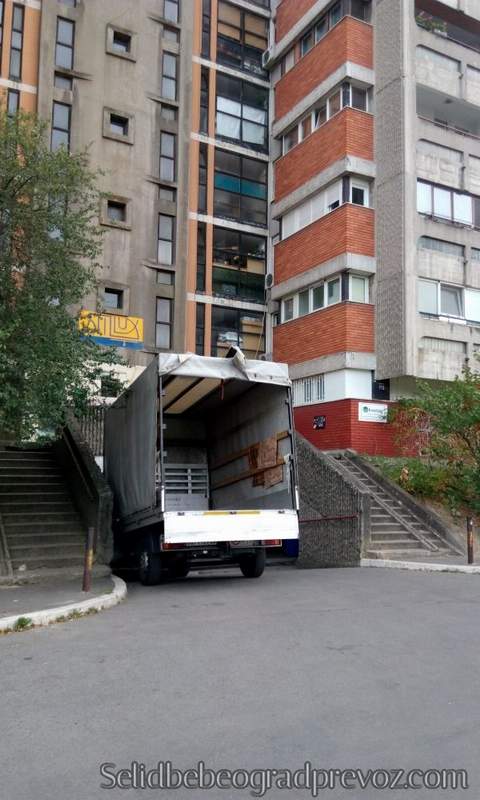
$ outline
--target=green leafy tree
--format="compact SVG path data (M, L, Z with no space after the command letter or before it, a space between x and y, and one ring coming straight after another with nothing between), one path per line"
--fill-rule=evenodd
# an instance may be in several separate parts
M480 513L480 373L467 366L454 381L438 385L420 383L417 397L400 401L391 411L391 418L397 430L399 441L410 453L414 452L423 459L425 469L441 470L443 492L447 501L452 508L463 513L469 518Z
M96 183L96 175L89 170L86 154L71 155L63 148L51 153L49 149L44 125L33 116L20 113L12 117L0 111L0 431L25 439L39 429L54 429L63 424L69 410L80 412L86 408L93 381L99 380L107 365L115 362L114 351L102 349L80 332L75 312L82 299L96 287L95 270L101 245L101 231L97 222L100 198Z

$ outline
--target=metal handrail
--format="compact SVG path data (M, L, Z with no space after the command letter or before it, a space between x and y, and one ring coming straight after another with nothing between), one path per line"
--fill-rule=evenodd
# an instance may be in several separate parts
M7 571L7 577L13 577L13 569L9 549L6 534L2 517L0 512L0 547L3 552L4 558L5 563Z

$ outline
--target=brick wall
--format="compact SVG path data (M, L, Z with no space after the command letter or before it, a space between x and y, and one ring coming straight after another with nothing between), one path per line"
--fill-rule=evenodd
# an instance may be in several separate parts
M284 0L278 6L276 18L276 41L280 41L300 18L313 6L316 0Z
M338 352L374 352L374 305L344 302L277 326L273 330L273 354L274 360L291 364L299 363L322 356Z
M373 30L370 25L350 17L345 17L305 56L278 82L275 88L275 119L279 119L283 116L329 75L347 61L351 61L365 67L373 68ZM298 8L302 3L291 3Z
M276 245L274 251L274 275L276 284L286 280L345 252L350 252L374 257L374 213L372 209L349 204L345 204Z
M306 406L296 407L294 414L296 430L316 447L323 450L351 448L362 454L375 455L394 456L399 454L394 442L393 429L391 425L387 423L363 422L358 420L358 403L362 398L357 399L347 399ZM320 415L326 416L326 428L319 430L313 430L313 418Z
M349 155L373 161L373 117L369 114L349 108L339 113L275 163L275 201L279 200L337 161Z

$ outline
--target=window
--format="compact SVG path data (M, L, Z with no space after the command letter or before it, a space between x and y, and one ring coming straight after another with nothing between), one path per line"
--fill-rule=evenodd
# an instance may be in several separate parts
M156 347L162 349L169 349L171 345L172 305L172 301L170 299L162 298L156 298L156 324L155 339Z
M211 22L211 0L202 0L202 41L201 54L203 58L210 59L210 44Z
M156 270L156 280L157 284L166 285L174 285L174 274L165 270Z
M176 100L177 96L177 57L170 53L164 51L162 58L162 79L161 92L163 97L172 100Z
M453 222L471 226L474 224L474 211L476 216L475 224L479 225L480 220L476 217L480 217L479 210L480 200L469 195L422 181L417 180L417 210L422 213Z
M175 107L169 106L162 103L160 109L160 113L162 118L168 121L176 121L177 117L177 111Z
M120 30L113 30L112 39L112 46L113 50L120 54L128 54L131 52L132 44L132 38L131 34L119 31Z
M54 78L54 86L59 89L67 91L72 91L73 87L73 79L70 77L61 73L56 72Z
M110 309L123 309L124 297L124 292L120 290L108 288L104 288L104 304L105 308Z
M110 113L109 120L110 133L119 136L127 137L129 132L129 119L125 117L112 113Z
M209 99L209 69L205 67L201 67L201 80L200 103L200 132L208 134Z
M164 4L163 15L166 20L173 22L178 23L179 19L179 0L164 0Z
M462 288L440 284L440 313L450 316L463 316L463 293Z
M329 119L341 110L341 93L342 92L338 91L329 97L328 102L328 117Z
M351 203L363 206L369 206L369 189L368 184L352 180L350 180L350 201Z
M166 132L161 132L160 137L160 179L174 182L175 179L175 162L176 136Z
M241 348L247 357L258 358L264 349L263 332L263 326L264 314L259 312L246 311L212 305L212 355L219 357L225 356L231 346L237 346Z
M159 186L159 200L164 201L171 203L174 203L176 199L176 190L172 188L164 186Z
M420 237L418 245L419 249L434 251L448 256L452 256L464 259L464 246L425 236Z
M164 40L173 42L174 43L179 43L179 31L173 28L168 27L164 25L162 35Z
M324 374L320 374L306 378L294 380L292 384L293 396L293 406L299 406L311 404L324 400Z
M472 247L470 251L470 256L471 260L480 261L480 249L474 248Z
M226 64L240 70L247 71L262 77L267 75L262 66L262 54L268 47L268 20L264 18L238 8L220 0L218 7L218 25L217 60L221 63Z
M342 299L351 299L352 291L359 292L359 286L355 286L354 290L352 282L346 284L345 297L342 298L342 282L340 276L336 276L321 283L309 288L301 290L299 293L287 298L282 301L282 306L281 321L286 322L296 318L319 310L327 306L341 302ZM367 289L364 288L363 299L356 302L368 302L368 278L359 278L359 280L367 282ZM354 276L350 276L352 281Z
M55 57L55 66L66 69L73 70L74 50L74 39L75 23L69 20L58 17L57 22Z
M352 16L364 21L368 22L370 18L371 7L370 0L351 0L351 7L350 12Z
M197 261L196 284L196 290L200 292L205 292L206 282L205 284L206 268L206 223L198 223L197 230Z
M221 73L217 73L217 99L216 132L218 137L240 142L250 147L266 150L268 142L268 90Z
M73 8L77 6L77 0L58 0L58 2L64 5L69 7L73 7Z
M339 180L325 189L314 195L291 211L286 214L282 217L282 239L285 239L323 216L338 207L342 201L342 181Z
M214 214L218 216L243 221L248 224L265 226L267 221L267 163L228 152L216 149L215 154L214 203Z
M366 21L370 21L371 0L341 0L333 4L330 9L322 15L303 37L300 42L300 57L304 56L313 48L315 44L322 40L329 30L341 20L345 16L349 14L359 19Z
M428 281L418 280L418 310L423 313L434 314L434 315L438 314L438 288L436 283Z
M339 22L342 17L342 6L341 2L337 2L331 9L329 13L329 24L330 28Z
M70 146L71 112L71 106L54 101L53 105L51 143L51 149L56 150L63 145L68 150Z
M25 10L23 6L14 4L13 8L10 53L9 75L10 79L17 80L21 80L22 70L23 32L24 34L24 20Z
M215 227L213 238L213 291L214 295L251 302L265 303L265 295L266 242L265 238L232 230Z
M119 201L115 200L107 200L107 218L110 222L119 223L126 223L127 219L127 206L126 202Z
M303 56L307 54L313 47L315 43L315 38L313 28L302 38L301 43L301 55Z
M4 19L5 5L4 0L0 0L0 65L1 67L2 55L3 34L4 26Z
M284 155L298 143L299 139L299 129L297 125L285 135L284 134L283 141L283 153Z
M15 90L8 90L7 99L7 112L9 115L13 115L19 110L20 100L20 92Z
M196 303L196 354L200 355L204 355L205 345L205 305L202 303Z
M167 265L172 265L174 261L175 224L175 218L171 216L163 214L159 214L158 235L158 262Z
M369 282L368 278L362 276L350 275L349 288L349 300L353 302L365 303L369 303Z
M207 179L208 171L207 173L208 157L208 146L204 143L200 143L199 150L199 180L198 209L199 213L207 213Z

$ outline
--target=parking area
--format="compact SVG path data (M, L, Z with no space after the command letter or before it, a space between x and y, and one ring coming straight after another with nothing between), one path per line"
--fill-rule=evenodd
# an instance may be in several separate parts
M424 790L324 789L318 796L337 798L447 798L480 796L478 748L480 737L480 649L478 643L480 580L476 575L432 574L377 569L305 570L276 565L257 580L246 580L235 570L192 576L182 582L148 588L131 583L127 602L101 615L0 638L2 689L0 707L2 726L2 796L14 800L91 800L121 797L250 798L252 789L103 790L100 763L116 764L115 769L129 768L135 760L150 769L167 760L181 770L197 767L200 760L210 769L300 769L307 761L321 769L467 769L470 790ZM310 797L310 790L272 788L264 794L270 799ZM22 752L25 769L18 769Z

